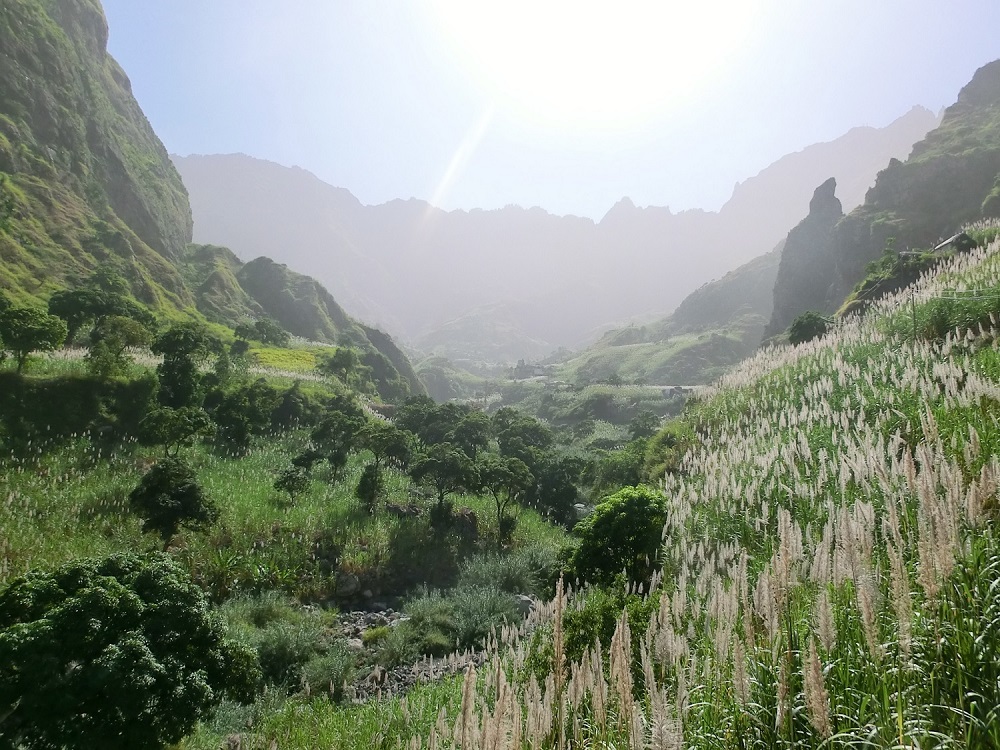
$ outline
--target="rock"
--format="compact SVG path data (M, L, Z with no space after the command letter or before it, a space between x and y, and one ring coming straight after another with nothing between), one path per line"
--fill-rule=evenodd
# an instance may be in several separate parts
M535 610L536 604L535 599L530 596L522 594L518 594L513 597L519 613L522 617L525 617Z
M341 571L336 574L335 584L336 582L336 593L338 597L345 598L353 596L357 594L360 588L360 583L356 575L347 572Z
M354 638L347 640L347 645L351 650L360 652L364 650L364 644L362 640Z

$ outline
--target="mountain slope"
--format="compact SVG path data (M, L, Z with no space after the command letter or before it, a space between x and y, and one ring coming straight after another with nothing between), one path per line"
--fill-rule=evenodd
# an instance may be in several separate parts
M0 239L0 256L4 269L0 285L17 299L80 277L100 263L118 265L138 298L155 307L181 307L192 302L170 261L178 257L191 237L192 223L186 192L173 165L133 97L127 76L106 52L108 27L99 3L88 0L6 0L0 7L0 177L5 177L3 191L12 203Z
M625 319L668 313L692 290L719 274L766 252L806 213L808 192L833 173L843 185L854 185L858 202L878 169L894 156L903 156L936 122L928 110L915 109L886 128L857 128L840 139L788 156L736 187L732 200L717 213L701 211L674 212L662 207L641 208L624 198L599 221L551 215L540 209L510 206L494 211L441 211L420 200L395 201L377 206L363 206L345 190L327 185L309 173L238 155L173 157L191 195L197 240L234 246L244 258L281 251L277 258L322 280L352 313L383 325L411 343L454 359L511 360L564 346L576 347L596 338L597 332Z
M855 284L864 277L866 264L880 257L885 250L929 249L967 223L990 215L983 210L1000 177L1000 60L980 68L958 96L957 102L946 110L940 126L915 145L906 163L895 159L880 173L873 188L866 194L865 203L840 220L821 241L827 248L823 265L779 278L775 288L775 318L769 326L769 333L780 332L806 307L830 313L838 309Z
M783 242L772 251L701 287L684 299L672 314L655 322L610 330L593 344L569 358L558 367L559 378L575 382L602 380L615 376L627 382L641 381L663 385L699 385L711 382L756 350L772 310L774 284L783 247Z

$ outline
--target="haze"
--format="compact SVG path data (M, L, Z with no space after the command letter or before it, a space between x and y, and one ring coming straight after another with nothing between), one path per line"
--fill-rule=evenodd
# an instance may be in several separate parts
M445 209L537 205L551 212L600 219L622 195L641 205L718 209L740 182L785 154L832 139L859 125L885 126L917 104L936 111L950 103L977 67L999 55L1000 4L993 2L882 2L794 3L770 0L675 3L511 2L487 5L447 0L382 3L312 0L277 3L260 0L106 0L111 52L129 73L138 101L171 153L240 153L307 168L325 181L348 189L366 205L417 196Z

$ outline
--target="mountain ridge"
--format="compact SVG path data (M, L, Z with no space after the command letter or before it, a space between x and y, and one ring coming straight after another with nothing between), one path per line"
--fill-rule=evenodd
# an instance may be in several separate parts
M738 199L719 213L692 210L675 213L664 207L637 208L628 198L618 202L601 220L549 214L538 207L442 211L417 198L364 207L340 193L310 220L296 205L312 202L287 190L288 168L228 156L173 157L191 195L197 241L236 247L249 258L265 247L281 247L278 260L291 263L323 281L353 314L384 327L415 347L469 314L487 318L489 307L547 310L544 316L515 315L512 337L547 347L580 346L593 338L593 332L636 316L666 314L692 290L730 268L770 250L805 213L807 207L768 201L768 222ZM878 163L883 166L892 153L905 153L937 120L928 110L914 109L888 127L860 133L877 136ZM445 340L427 352L461 360L471 355L490 358L489 338ZM810 190L829 175L814 179L812 172L799 180ZM711 263L702 251L692 253L695 248L712 248ZM234 174L226 174L233 162L243 162ZM872 179L875 171L867 165L861 170ZM434 268L447 268L447 274L435 274Z

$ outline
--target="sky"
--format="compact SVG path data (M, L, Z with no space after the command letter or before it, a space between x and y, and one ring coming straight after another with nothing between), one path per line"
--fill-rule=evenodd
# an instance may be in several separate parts
M109 50L129 74L136 97L169 152L182 155L239 152L310 171L371 205L414 196L446 209L497 208L512 204L599 219L623 196L638 204L716 210L729 198L735 183L751 177L781 156L839 136L856 126L885 126L917 104L936 111L951 104L978 67L1000 56L1000 1L986 0L621 0L503 0L103 0L110 28Z

